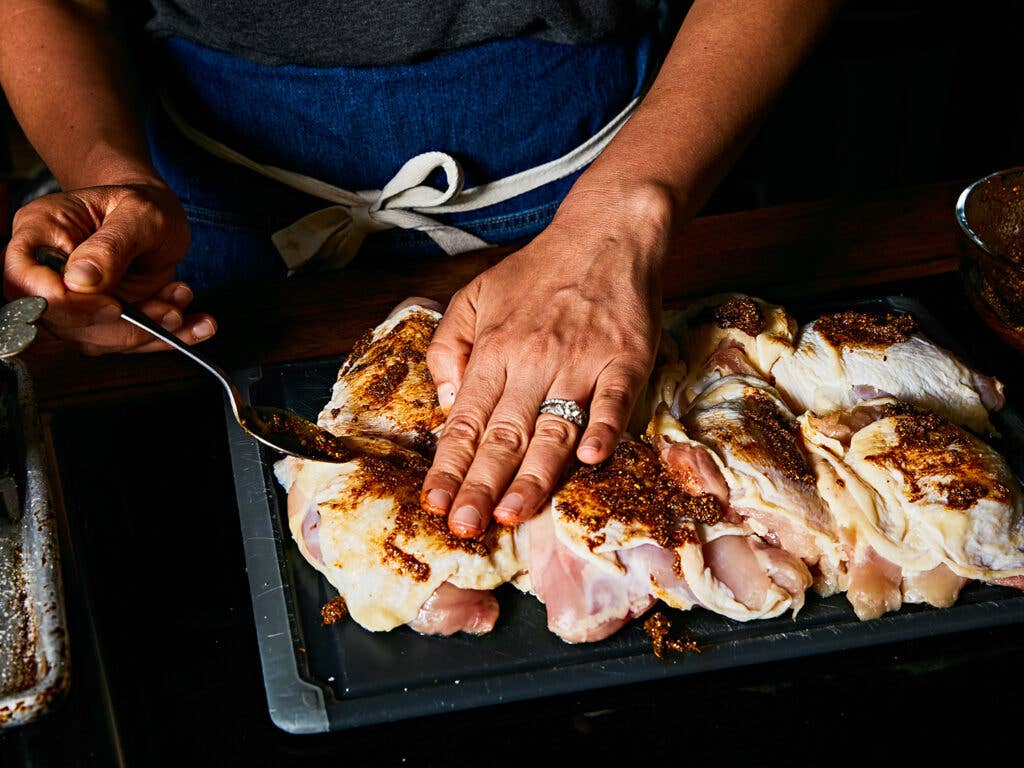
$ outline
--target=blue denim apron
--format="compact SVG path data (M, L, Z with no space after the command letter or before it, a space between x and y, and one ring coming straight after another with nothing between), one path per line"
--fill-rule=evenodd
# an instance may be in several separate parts
M162 43L160 75L171 100L191 125L262 164L279 166L348 190L380 189L410 157L432 149L447 152L462 164L466 188L502 178L556 159L585 142L640 93L659 53L654 32L649 36L590 45L565 45L529 38L502 40L446 53L419 64L368 68L319 68L259 65L176 37ZM273 233L325 205L323 201L211 155L188 141L158 108L148 120L148 135L155 166L182 201L191 225L192 244L177 276L198 288L284 277L288 270L270 239ZM486 208L438 217L493 244L522 244L542 231L576 178L576 173ZM368 235L357 258L396 253L425 254L441 252L435 243L419 231L393 229Z

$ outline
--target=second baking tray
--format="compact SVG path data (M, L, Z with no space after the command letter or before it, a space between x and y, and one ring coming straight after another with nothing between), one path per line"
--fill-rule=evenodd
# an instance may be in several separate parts
M507 585L496 592L502 610L496 628L486 636L424 637L405 627L386 633L370 633L350 621L323 627L319 608L337 592L302 558L288 531L284 493L273 477L272 463L277 457L246 436L228 414L227 423L249 580L270 714L276 726L293 733L324 732L511 701L700 672L978 628L1024 622L1024 592L975 583L964 589L956 605L945 609L911 605L873 621L859 622L843 594L822 600L812 593L798 616L740 623L697 608L687 612L663 609L677 631L683 631L700 646L700 653L679 654L666 661L656 658L639 619L603 642L567 645L547 629L543 604ZM261 404L283 405L314 419L328 398L341 361L334 359L238 371L234 379L245 397ZM816 307L791 306L801 321L819 311L852 308L910 312L928 336L982 368L919 302L899 295ZM1003 435L996 443L1019 478L1024 477L1024 423L1012 404L1016 393L1010 392L1010 403L992 419Z

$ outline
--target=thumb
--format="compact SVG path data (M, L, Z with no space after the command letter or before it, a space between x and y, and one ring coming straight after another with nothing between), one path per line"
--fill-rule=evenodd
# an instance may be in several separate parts
M437 389L440 407L447 412L453 404L471 353L475 337L476 319L475 308L462 290L455 294L441 319L427 351L427 364Z
M157 227L151 217L152 211L148 212L141 206L123 200L105 216L99 228L77 246L69 255L64 274L64 282L69 289L83 293L109 293L118 285L133 260L139 255L158 245L156 234Z

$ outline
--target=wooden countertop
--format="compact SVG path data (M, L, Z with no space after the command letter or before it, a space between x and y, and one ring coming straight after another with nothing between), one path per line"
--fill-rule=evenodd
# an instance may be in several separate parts
M697 218L688 224L666 271L665 295L667 304L719 290L739 290L781 300L844 288L879 284L953 271L960 263L953 205L966 180L891 191L865 200L803 203ZM197 297L197 306L216 315L221 327L216 337L202 347L206 353L226 370L265 363L344 355L358 336L381 320L395 303L411 295L428 296L444 302L462 285L501 258L505 251L496 250L450 257L367 263L357 260L347 270ZM68 349L45 330L24 357L35 382L40 409L46 412L70 405L198 385L211 380L193 364L174 352L89 358Z

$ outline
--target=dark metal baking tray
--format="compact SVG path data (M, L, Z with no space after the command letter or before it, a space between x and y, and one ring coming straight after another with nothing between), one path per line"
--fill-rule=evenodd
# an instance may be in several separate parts
M497 591L502 613L494 630L487 636L423 637L404 627L388 633L369 633L351 621L328 627L321 625L320 607L336 592L301 556L288 531L284 496L271 471L275 457L246 436L226 413L244 545L269 710L274 723L287 732L304 733L331 731L518 700L702 672L979 628L1024 622L1024 592L982 584L970 584L954 607L904 606L900 611L865 623L858 620L842 594L824 600L812 594L799 616L740 623L697 608L684 613L665 609L674 626L696 641L701 651L658 660L638 620L604 642L569 646L547 630L543 605L507 585ZM241 370L234 377L243 394L262 404L283 405L314 418L327 399L341 361L334 359ZM857 308L911 312L930 337L983 369L919 302L899 295L824 306L786 304L802 320L819 310ZM1014 392L1010 403L993 419L1003 436L996 442L1019 478L1024 477L1024 423L1012 404Z
M20 360L0 361L0 387L12 387L17 396L3 401L0 434L5 457L4 471L10 470L8 489L19 512L12 517L0 505L0 729L32 722L50 710L65 694L69 679L69 657L58 542L50 479L30 376Z

